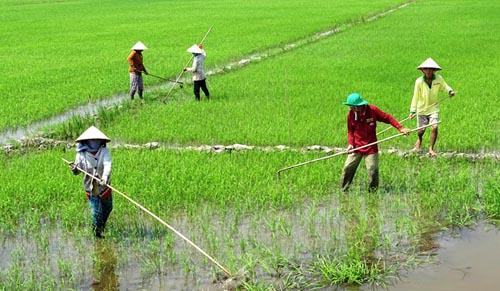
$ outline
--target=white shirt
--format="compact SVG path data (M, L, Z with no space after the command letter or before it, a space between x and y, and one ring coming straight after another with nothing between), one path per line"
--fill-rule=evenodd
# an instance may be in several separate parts
M111 167L111 155L107 147L101 147L95 155L94 155L87 151L81 152L77 152L75 159L75 165L82 169L88 173L99 178L106 180L108 184L110 183ZM86 192L91 192L97 184L97 180L93 182L91 177L85 175L83 179L83 185ZM103 187L99 187L99 194L104 190Z

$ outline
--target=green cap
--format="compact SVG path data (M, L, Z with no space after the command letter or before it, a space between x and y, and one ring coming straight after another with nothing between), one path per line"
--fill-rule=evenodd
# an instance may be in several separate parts
M358 93L351 93L347 98L346 102L344 102L345 105L352 106L358 106L367 105L368 103L367 101L363 99L361 95Z

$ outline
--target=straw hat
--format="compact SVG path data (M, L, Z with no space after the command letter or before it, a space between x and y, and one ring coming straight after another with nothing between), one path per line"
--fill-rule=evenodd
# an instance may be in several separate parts
M344 102L345 105L352 106L359 106L366 105L369 103L365 100L364 100L362 96L358 93L351 93L347 98L346 102Z
M417 69L429 68L437 70L441 70L441 67L431 58L429 58L425 60Z
M130 49L133 50L142 50L140 51L148 49L141 41L139 41Z
M199 54L203 54L204 52L204 50L200 48L197 44L192 45L189 49L188 47L187 52L192 53Z
M96 139L100 140L104 140L107 142L111 141L110 140L107 136L94 126L92 126L89 128L76 139L76 142L79 142L85 140L92 140Z

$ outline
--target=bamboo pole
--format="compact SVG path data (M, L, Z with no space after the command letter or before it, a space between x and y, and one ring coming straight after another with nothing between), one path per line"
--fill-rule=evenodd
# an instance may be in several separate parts
M434 103L424 108L426 109L433 106L438 104L445 100L450 99L452 98L450 97L446 98L444 98L440 100L438 100ZM393 126L388 126L388 127L384 129L377 133L377 135L379 135L391 129L392 127ZM409 115L408 117L397 122L402 123L410 119Z
M174 228L168 224L149 210L132 199L125 194L111 186L107 184L105 185L111 189L115 192L119 194L133 204L151 216L162 224L168 228L192 246L207 258L221 269L224 273L230 277L232 277L231 273L224 267L194 243ZM101 183L101 180L94 176L77 166L76 165L76 169L95 180ZM70 165L73 163L63 158L62 159L63 161Z
M190 64L194 57L192 55L189 60L183 68L177 77L174 84L171 87L164 98L163 102L166 103L168 97L169 97L175 86L175 83L179 82L180 79L184 73L184 68L188 66ZM204 36L199 44L201 46L211 31L213 27L214 26L211 26Z
M402 133L399 133L399 134L394 135L378 141L370 143L369 144L352 149L343 151L335 154L319 158L304 162L287 167L281 169L276 172L279 178L280 173L294 168L306 165L312 163L332 158L340 155L347 154L354 152L358 150L362 149L381 143L395 138L406 134ZM409 131L409 133L434 125L440 123L440 121L434 123L419 127L416 128Z

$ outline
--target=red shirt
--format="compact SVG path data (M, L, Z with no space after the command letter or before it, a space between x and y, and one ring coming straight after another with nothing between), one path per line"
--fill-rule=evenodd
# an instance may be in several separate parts
M356 148L377 141L376 132L376 122L379 121L390 124L394 127L398 129L402 128L402 125L395 120L391 115L384 112L375 106L373 105L363 106L364 110L357 112L351 109L348 114L347 118L348 134L348 143ZM366 155L378 153L378 145L374 145L354 152Z

